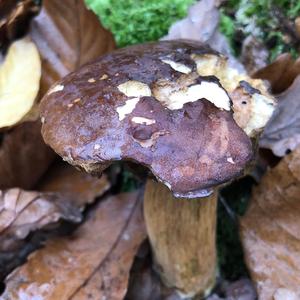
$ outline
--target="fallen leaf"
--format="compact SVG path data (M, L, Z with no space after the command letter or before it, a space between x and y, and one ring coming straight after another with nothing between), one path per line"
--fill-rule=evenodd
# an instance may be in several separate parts
M228 65L240 71L244 71L245 70L242 64L232 55L230 47L225 37L219 31L219 11L217 7L219 4L219 0L201 0L189 8L188 16L184 19L174 23L169 30L168 35L163 38L164 40L181 39L185 39L196 40L209 45L216 50L228 57Z
M284 156L288 151L293 150L300 144L300 74L295 80L291 86L283 93L275 97L279 100L277 106L262 135L260 141L260 147L265 148L271 149L275 155L280 156Z
M246 263L248 267L252 278L255 283L260 300L273 300L300 299L300 226L299 217L300 203L299 199L300 189L300 148L298 148L281 160L279 164L268 172L262 179L261 183L254 189L250 206L245 216L241 218L241 236L245 253ZM291 295L295 298L289 298Z
M14 40L20 37L25 34L28 28L31 18L38 13L39 9L38 1L32 0L0 0L0 45L1 51Z
M102 196L108 189L110 185L105 174L99 179L91 176L86 173L77 171L75 168L65 163L60 163L52 166L38 186L37 185L38 190L44 194L56 194L58 198L62 201L61 205L71 206L73 210L77 211L77 214L84 209L86 205L92 203L96 197ZM26 257L33 251L39 247L43 241L54 235L60 234L60 229L53 231L53 223L50 229L48 225L42 228L44 231L35 231L31 233L30 238L24 240L15 233L14 230L19 231L18 227L10 228L9 234L3 235L2 238L2 248L0 247L0 281L15 268L25 261ZM38 215L44 212L38 210L34 215ZM32 206L28 206L29 211L32 212ZM70 201L70 204L64 203L66 201ZM35 230L34 226L32 226L31 230Z
M112 34L102 27L96 15L86 8L83 0L44 0L40 14L32 20L29 34L38 47L42 60L42 67L41 94L43 96L52 84L80 66L114 49L115 45Z
M280 93L284 91L292 84L294 80L300 73L300 57L295 61L289 53L283 53L276 58L272 63L261 69L253 73L251 77L260 79L269 80L273 93L276 94Z
M27 37L11 43L5 56L4 60L0 65L0 129L3 128L12 126L20 122L29 112L33 106L39 90L41 74L41 60L37 49L34 43Z
M38 250L29 257L28 262L12 273L6 280L6 289L0 299L4 300L25 299L62 300L71 299L76 300L85 299L105 299L114 300L123 299L126 294L129 271L138 247L145 238L146 234L142 217L141 200L137 192L110 197L100 203L87 220L72 236L48 241L45 248Z
M26 191L16 188L7 190L0 191L0 251L8 251L13 247L16 240L22 240L27 237L30 232L40 229L50 224L57 223L61 218L72 222L77 222L81 221L81 215L78 209L65 197L61 195L53 193L43 193L32 191Z
M110 183L107 178L106 174L102 174L101 178L94 177L89 174L85 172L79 171L72 166L64 163L56 164L47 172L45 177L42 181L37 187L37 190L44 192L58 192L63 194L68 195L74 205L82 210L86 205L94 202L95 198L103 195L110 187Z
M39 121L33 122L26 122L19 125L4 133L0 137L0 189L5 189L15 187L19 187L25 189L31 189L47 169L52 162L55 156L53 151L47 146L45 144L40 133L41 125Z

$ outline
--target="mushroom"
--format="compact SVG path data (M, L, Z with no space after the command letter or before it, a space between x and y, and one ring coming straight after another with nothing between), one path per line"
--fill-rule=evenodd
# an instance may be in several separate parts
M205 45L190 41L178 40L144 44L121 49L108 54L70 74L51 88L41 103L42 132L44 139L60 156L73 165L93 174L100 174L113 162L123 160L142 165L149 170L155 179L149 177L145 189L144 210L145 220L157 270L166 284L175 288L185 297L207 294L214 285L216 272L216 249L215 242L217 193L213 193L216 187L241 175L253 157L253 148L251 140L263 127L272 113L275 101L270 97L261 81L251 79L228 67L225 58ZM248 103L240 103L241 98Z

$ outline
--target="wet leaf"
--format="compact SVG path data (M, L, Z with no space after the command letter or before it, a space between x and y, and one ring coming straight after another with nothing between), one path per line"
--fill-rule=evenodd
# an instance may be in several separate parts
M266 127L260 141L260 147L271 149L275 155L280 156L284 156L288 151L293 150L300 144L300 76L298 76L290 87L283 93L277 96L278 104L276 109Z
M34 15L38 13L39 9L38 1L32 0L0 0L0 49L2 50L12 41L20 37L25 34L28 28L30 20Z
M95 198L103 195L110 187L110 183L104 173L100 179L92 176L85 172L79 171L72 166L64 163L60 163L54 165L47 173L44 179L37 187L38 190L44 192L58 192L69 196L75 206L82 209L88 204L94 202Z
M42 65L41 96L45 93L53 83L75 69L91 60L112 50L115 46L112 34L102 27L97 17L90 11L86 7L83 0L44 0L40 14L31 21L30 36L36 44L42 58Z
M245 71L243 65L233 56L231 52L230 47L226 39L219 31L219 12L217 7L220 1L214 0L202 0L191 6L188 13L188 16L184 19L174 23L171 27L167 36L163 38L167 40L176 39L187 39L196 40L210 45L214 49L225 55L229 58L229 65L241 71Z
M248 266L251 276L255 283L260 300L276 300L299 299L300 295L300 226L299 217L300 203L299 199L300 189L300 148L298 148L288 155L274 168L269 171L263 178L259 186L254 189L250 206L246 214L241 220L241 233L245 254L246 262Z
M254 78L258 78L267 80L271 83L272 92L276 94L280 93L284 91L292 84L294 80L300 73L300 57L295 61L289 53L283 53L277 57L275 61L263 68L253 73L252 76Z
M54 152L47 146L45 144L40 133L41 125L39 121L33 122L25 122L4 133L0 134L0 189L5 189L13 187L19 187L25 189L31 189L45 171L49 166L55 157Z
M137 193L133 194L122 194L114 197L110 197L100 203L87 220L71 237L61 238L49 241L43 249L37 251L30 256L27 263L11 274L6 281L6 289L0 300L26 299L61 300L72 299L76 300L97 299L108 299L112 300L123 299L126 293L129 270L138 247L146 236L141 211L141 200Z

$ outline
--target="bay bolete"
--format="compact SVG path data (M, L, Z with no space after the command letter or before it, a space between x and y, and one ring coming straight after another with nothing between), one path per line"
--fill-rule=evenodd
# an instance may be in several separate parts
M176 288L182 295L189 296L207 293L214 284L216 265L215 231L216 223L216 194L212 188L240 176L253 157L253 147L250 138L260 131L272 114L274 103L260 80L253 80L226 66L226 58L204 45L190 41L178 40L138 45L118 50L106 55L70 74L50 89L41 104L42 132L45 141L68 162L88 172L99 174L113 162L123 160L140 164L150 171L156 180L148 179L145 192L144 215L157 269L166 284Z

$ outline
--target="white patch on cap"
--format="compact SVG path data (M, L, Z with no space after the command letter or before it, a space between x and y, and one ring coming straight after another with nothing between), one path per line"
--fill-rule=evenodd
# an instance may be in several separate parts
M51 87L47 94L49 95L56 92L61 91L64 89L64 85L58 85L54 86L52 89Z
M107 74L103 74L100 78L100 80L104 80L108 78L108 75Z
M263 128L272 115L275 108L275 107L273 99L267 97L261 94L256 93L252 95L251 100L251 117L244 130L248 136L251 136L254 132Z
M132 120L132 122L139 124L147 125L151 125L156 123L157 122L153 119L150 119L142 117L134 117L130 120Z
M197 66L197 73L201 76L216 76L220 81L223 87L229 92L234 90L239 84L240 80L246 80L247 78L246 74L238 72L239 71L228 66L227 60L224 56L220 55L210 54L196 55L198 54L192 54L191 57L195 62Z
M232 158L233 157L229 157L228 159L227 157L227 162L232 163L230 164L235 164L235 163Z
M171 68L172 68L177 71L185 74L189 74L192 70L191 68L181 63L166 59L165 59L161 60L161 61L171 66Z
M126 82L121 84L117 87L119 91L123 93L128 97L136 97L151 96L151 91L148 85L138 81L130 80Z
M154 96L168 108L172 110L181 109L185 104L190 102L194 102L203 98L209 101L214 104L217 108L230 111L230 99L224 89L217 84L213 82L204 81L199 84L194 85L177 90L172 87L167 85L158 87Z
M140 99L141 98L134 98L127 100L123 106L117 107L117 109L116 110L119 116L119 120L121 121L122 120L126 117L126 115L130 114L135 108Z

